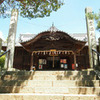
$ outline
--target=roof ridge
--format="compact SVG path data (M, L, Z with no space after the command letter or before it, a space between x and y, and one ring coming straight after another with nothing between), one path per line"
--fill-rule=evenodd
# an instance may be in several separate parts
M47 31L53 32L60 31L60 30L55 27L53 23L52 25Z

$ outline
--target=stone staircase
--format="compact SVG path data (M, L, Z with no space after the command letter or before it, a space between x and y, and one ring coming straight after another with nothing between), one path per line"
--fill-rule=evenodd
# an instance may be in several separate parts
M2 77L1 75L0 84L0 100L37 100L100 100L100 81L95 74L94 71L37 71L33 72L25 71L7 71Z

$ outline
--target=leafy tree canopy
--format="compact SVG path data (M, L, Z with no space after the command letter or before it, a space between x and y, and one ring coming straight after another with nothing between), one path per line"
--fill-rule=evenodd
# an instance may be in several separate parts
M99 30L100 32L100 9L98 13L88 13L87 15L89 19L95 19L95 20L97 24L97 30Z
M0 16L5 18L10 16L10 14L11 10L16 8L17 9L18 9L20 14L22 17L26 17L30 19L33 18L41 17L50 16L50 14L52 11L56 11L63 5L63 1L61 0L0 0Z

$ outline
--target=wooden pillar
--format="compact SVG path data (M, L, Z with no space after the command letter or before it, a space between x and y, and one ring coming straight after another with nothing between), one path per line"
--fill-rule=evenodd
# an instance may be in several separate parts
M31 58L31 65L30 70L32 70L33 66L33 53L32 51Z
M53 56L53 69L54 67L54 54Z
M76 70L76 53L74 53L74 66Z

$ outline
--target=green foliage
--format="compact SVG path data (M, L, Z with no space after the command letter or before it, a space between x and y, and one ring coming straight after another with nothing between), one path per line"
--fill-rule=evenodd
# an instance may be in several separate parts
M100 32L100 9L99 12L95 14L95 17L94 17L96 21L97 25L97 28Z
M100 30L100 21L98 21L97 24L97 29Z
M0 16L5 17L3 18L8 17L10 16L10 12L11 10L16 8L17 9L18 9L20 14L22 17L26 17L30 19L33 18L41 17L50 16L50 13L53 11L57 11L63 4L64 3L60 0L0 0Z
M98 13L89 13L85 15L90 19L95 19L95 20L97 24L97 28L96 29L100 31L100 9Z
M94 17L95 16L91 13L87 13L86 15L89 19L93 19Z
M0 69L4 68L5 59L5 55L1 57L0 58Z

